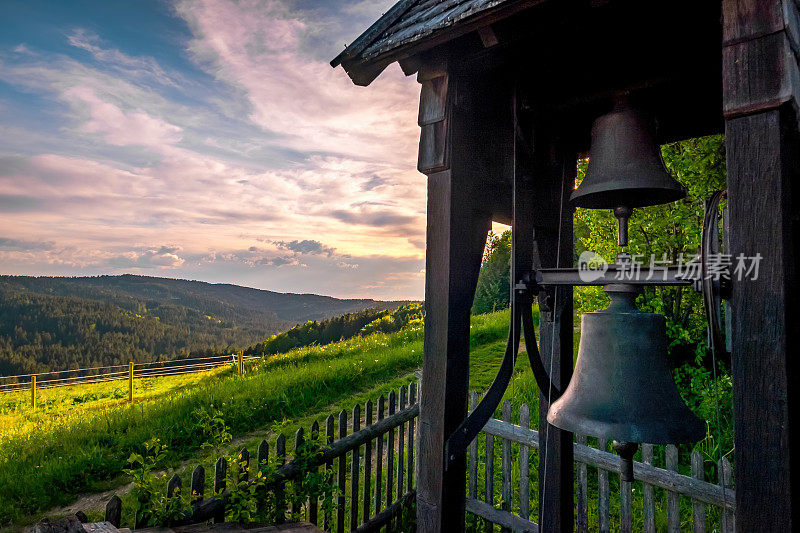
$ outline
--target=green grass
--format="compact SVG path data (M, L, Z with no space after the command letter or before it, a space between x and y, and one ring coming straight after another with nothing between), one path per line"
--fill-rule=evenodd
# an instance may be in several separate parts
M277 429L290 435L297 426L309 427L311 417L324 417L332 411L346 409L408 381L412 371L420 366L422 357L422 328L409 328L394 334L374 334L320 347L301 348L247 365L245 377L237 377L227 368L190 376L155 378L137 383L136 402L129 404L119 397L121 384L100 384L80 388L43 390L41 411L32 412L26 406L24 393L3 397L0 411L0 526L25 523L40 518L50 508L71 503L79 494L103 491L127 481L120 473L130 453L155 436L169 447L168 463L175 468L190 459L211 460L199 451L203 440L191 414L195 409L212 405L222 412L235 439L250 435L253 443L264 437L253 432ZM494 376L507 332L508 312L473 317L472 330L474 380L485 388Z

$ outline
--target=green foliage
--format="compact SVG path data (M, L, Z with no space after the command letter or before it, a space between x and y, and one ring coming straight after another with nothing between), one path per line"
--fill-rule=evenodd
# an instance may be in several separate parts
M281 353L296 348L314 345L324 345L358 336L365 336L375 332L388 333L396 332L407 326L413 321L420 326L424 313L424 305L420 303L411 303L394 310L386 309L368 309L321 321L310 321L296 326L285 332L274 335L265 341L245 349L245 355L271 355Z
M301 322L353 312L369 307L374 309L395 308L399 303L368 300L345 300L315 295L283 294L232 285L211 284L193 281L125 275L75 278L0 276L0 376L61 369L113 365L179 358L191 355L215 355L231 353L238 346L246 346Z
M511 249L511 230L506 230L499 236L491 232L489 233L477 284L472 310L473 315L491 312L507 308L510 303L510 271Z
M195 409L192 413L195 419L197 431L205 440L201 446L204 449L211 449L218 452L221 448L232 440L232 436L229 431L229 428L225 422L222 412L210 405L209 408L202 407Z
M185 513L190 510L189 499L181 494L180 488L176 488L172 495L167 495L163 482L163 476L157 477L153 471L162 465L166 457L167 447L161 444L159 438L153 438L144 443L144 454L132 453L127 460L129 467L122 471L132 478L133 487L131 491L136 501L135 518L135 523L151 526L166 526L184 517Z
M225 517L227 521L243 523L253 521L256 517L258 495L263 492L266 475L259 469L251 483L248 477L251 469L240 454L227 458L228 466L226 478L226 485L228 493L225 509ZM221 498L222 491L216 495Z
M630 222L628 252L635 257L640 257L648 267L650 255L655 254L656 260L672 264L686 261L697 252L700 244L705 199L715 191L726 188L726 178L724 140L722 136L711 136L672 143L662 147L664 162L672 174L687 190L687 197L683 200L668 204L635 209ZM674 367L694 363L696 355L705 353L705 321L701 296L690 288L672 287L647 288L637 301L641 309L663 314L666 318L671 359ZM576 251L590 250L601 255L609 262L613 262L619 249L616 243L617 221L611 210L577 209L575 215ZM608 300L599 287L576 289L576 309L580 314L604 307ZM582 181L587 165L586 159L579 164L577 182Z

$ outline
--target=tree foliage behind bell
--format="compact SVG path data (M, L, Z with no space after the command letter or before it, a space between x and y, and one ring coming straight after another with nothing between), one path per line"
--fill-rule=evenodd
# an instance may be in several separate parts
M669 171L687 190L687 198L673 203L636 209L630 221L629 233L630 241L627 251L631 254L646 254L647 259L652 252L660 259L666 252L668 261L677 262L681 253L686 257L697 252L700 242L705 199L713 192L726 187L724 136L716 135L667 144L661 147L662 156ZM638 299L639 308L666 316L670 358L673 367L692 360L705 350L706 327L701 296L689 288L657 287L648 289ZM575 251L591 250L612 263L619 249L616 243L617 220L610 210L578 209L575 213ZM575 294L575 307L579 314L604 308L609 300L599 287L577 288ZM585 160L578 164L577 182L583 179L587 165Z
M510 303L510 287L511 231L507 230L500 235L490 232L479 275L472 311L473 314L479 314L507 308Z

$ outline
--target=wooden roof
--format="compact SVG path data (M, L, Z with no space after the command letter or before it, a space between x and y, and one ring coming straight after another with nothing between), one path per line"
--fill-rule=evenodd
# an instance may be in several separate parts
M330 63L334 67L341 64L357 85L368 85L392 62L405 59L415 54L501 19L523 9L542 2L542 0L400 0Z

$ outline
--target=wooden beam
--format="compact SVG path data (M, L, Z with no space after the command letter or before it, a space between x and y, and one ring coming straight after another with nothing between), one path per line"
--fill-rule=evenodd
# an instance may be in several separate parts
M513 281L517 282L525 272L533 268L572 266L572 210L567 202L574 185L577 157L574 151L567 150L556 140L552 126L545 124L537 124L515 104L516 134L514 140L514 176ZM546 417L550 399L544 395L540 395L539 426L542 430L543 442L539 465L539 524L542 531L558 532L573 531L573 461L572 434L548 425ZM561 287L557 292L549 291L540 295L541 325L540 352L557 388L564 388L572 374L572 290Z
M730 224L730 254L762 257L757 279L734 280L731 304L733 321L732 363L735 430L736 530L741 532L758 531L793 531L800 523L798 498L799 450L797 393L790 386L800 378L796 362L798 315L790 306L798 301L798 273L797 269L798 235L797 205L793 192L800 176L797 167L800 154L796 119L790 107L785 107L726 121L726 137Z
M423 139L427 134L425 128L452 121L443 131L446 136L437 149L442 155L432 159L437 165L427 165L426 143L421 140L420 168L428 174L426 281L426 319L419 435L419 467L417 487L417 524L420 531L464 530L466 464L463 457L451 462L446 472L444 468L444 442L466 416L469 368L469 329L470 313L487 234L491 224L491 213L484 209L482 198L475 193L484 175L476 170L475 155L470 148L481 131L474 128L469 114L455 110L452 94L455 83L450 79L431 82L437 88L431 91L423 86L420 115ZM423 84L438 77L423 78L430 69L420 69ZM465 85L460 91L470 90Z
M724 0L723 5L725 40L723 51L723 93L725 116L730 232L730 252L734 258L760 256L758 279L734 279L732 286L732 374L733 382L737 531L790 531L800 526L800 506L796 492L800 476L797 396L791 386L800 376L793 354L797 349L792 333L800 326L798 315L790 311L790 304L798 300L797 254L800 238L794 189L799 178L800 138L796 114L800 87L796 49L798 18L794 1L764 0Z

